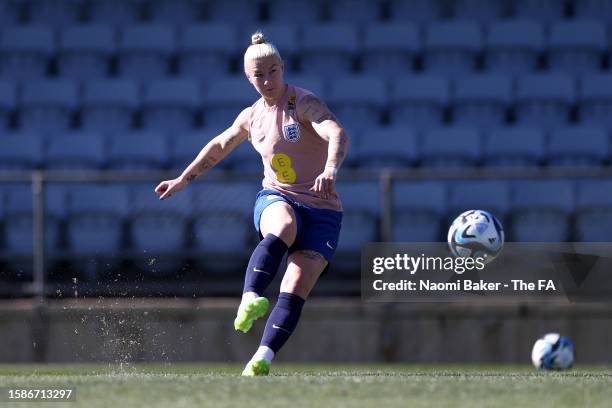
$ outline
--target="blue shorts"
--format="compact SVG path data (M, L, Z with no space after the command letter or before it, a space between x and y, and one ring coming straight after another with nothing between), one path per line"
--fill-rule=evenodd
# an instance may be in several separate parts
M261 234L259 225L261 216L265 208L274 202L281 201L288 203L293 209L296 217L297 225L297 233L295 242L289 249L289 253L299 250L311 250L320 253L329 263L333 257L336 248L337 248L343 212L327 209L317 209L306 206L291 200L277 191L269 189L264 189L257 194L254 209L254 225L259 234L261 240L263 238Z

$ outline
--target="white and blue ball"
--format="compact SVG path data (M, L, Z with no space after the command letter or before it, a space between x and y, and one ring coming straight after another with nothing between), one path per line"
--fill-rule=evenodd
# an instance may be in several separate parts
M572 343L568 338L557 333L548 333L536 341L533 347L531 356L534 366L539 369L552 370L561 370L571 368L574 362L574 347Z
M487 211L479 210L469 210L459 215L453 222L448 232L448 244L451 251L456 257L473 258L484 258L484 263L490 262L501 252L504 242L504 232L501 224L497 218Z

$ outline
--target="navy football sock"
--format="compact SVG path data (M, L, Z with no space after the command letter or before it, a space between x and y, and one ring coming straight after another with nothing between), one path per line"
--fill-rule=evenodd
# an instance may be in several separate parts
M281 292L279 295L278 300L267 321L260 345L270 347L276 354L290 337L297 325L305 300L297 295L291 293Z
M254 250L249 261L247 268L243 293L252 292L262 295L266 288L270 284L278 270L284 256L288 249L283 240L272 234L267 234Z

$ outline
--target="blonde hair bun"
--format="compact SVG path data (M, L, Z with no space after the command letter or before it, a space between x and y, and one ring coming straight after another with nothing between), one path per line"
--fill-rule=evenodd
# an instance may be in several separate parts
M244 58L245 62L247 60L259 59L274 55L278 57L279 60L281 60L280 54L274 45L268 41L261 30L257 30L256 32L251 35L251 44L245 52Z
M266 43L266 39L264 35L261 31L256 31L251 37L251 45L263 44Z

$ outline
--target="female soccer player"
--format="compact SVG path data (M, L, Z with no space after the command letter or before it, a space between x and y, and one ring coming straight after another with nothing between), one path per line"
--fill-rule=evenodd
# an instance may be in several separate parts
M161 182L154 190L162 200L181 190L193 180L206 172L247 138L262 157L264 168L263 189L257 194L254 209L254 223L261 239L248 262L242 299L234 323L235 329L247 333L254 321L267 313L269 302L262 294L273 279L285 254L289 252L287 265L276 304L267 321L260 346L246 366L242 375L268 375L271 361L295 329L304 303L316 282L331 260L338 242L342 216L342 206L335 189L336 174L347 153L348 137L336 118L319 98L308 91L285 83L283 62L277 49L259 31L252 35L251 43L244 55L245 76L261 96L254 104L241 112L232 126L210 141L178 178Z

